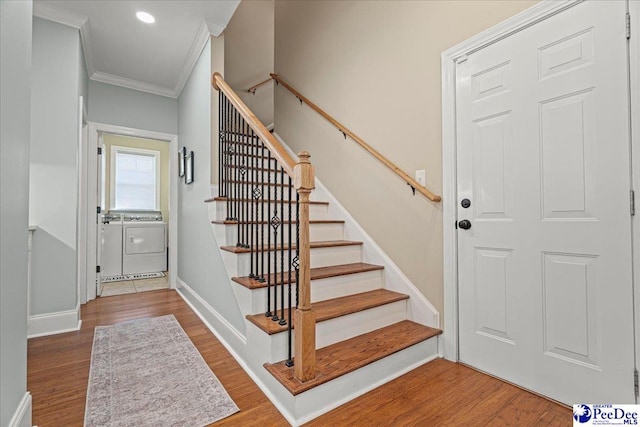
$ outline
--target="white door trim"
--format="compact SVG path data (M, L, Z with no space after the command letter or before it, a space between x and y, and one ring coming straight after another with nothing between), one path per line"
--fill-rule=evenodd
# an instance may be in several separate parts
M178 234L177 214L178 204L178 181L177 168L178 136L174 134L163 133L159 132L100 123L89 122L88 162L88 192L86 213L87 217L88 243L88 250L91 251L91 245L97 242L97 232L92 219L99 202L96 200L97 176L97 150L99 138L102 133L108 133L120 135L167 141L169 142L169 181L170 185L169 206L169 283L171 289L176 289L177 267L178 256L177 252ZM96 299L96 273L94 268L87 272L87 300Z
M640 3L633 1L628 2L632 26L629 47L630 58L629 67L630 77L629 81L631 97L630 96L631 135L632 157L631 155L632 185L636 193L640 190L640 118L638 114L640 110L640 57L637 53L640 48L640 33L637 26L640 21ZM635 356L636 369L639 369L640 349L640 260L638 254L638 248L640 248L640 226L639 222L640 206L636 201L636 214L632 219L632 228L633 238L632 242L634 278L634 308ZM638 396L635 401L638 403ZM638 194L635 199L638 200Z
M455 223L457 216L456 125L456 62L467 60L466 56L578 4L585 0L546 0L495 26L441 53L442 87L442 128L443 186L443 244L444 266L444 324L442 338L439 342L439 351L446 359L454 361L459 360L458 347L458 315L457 238Z
M86 210L87 182L86 178L87 136L86 132L87 120L87 113L83 96L79 96L78 119L78 135L77 168L78 174L77 199L76 240L77 269L76 273L77 289L77 296L78 304L82 304L86 302L86 286L85 286L87 270L86 255L87 257L86 216L83 214Z

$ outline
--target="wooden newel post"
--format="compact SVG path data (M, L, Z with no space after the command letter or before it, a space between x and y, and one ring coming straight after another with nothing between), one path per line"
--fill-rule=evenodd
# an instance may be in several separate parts
M309 160L310 156L309 152L304 151L298 154L299 161L294 168L294 184L299 196L299 299L299 305L295 312L294 321L295 343L294 354L295 358L294 375L299 381L303 382L313 379L315 375L316 360L315 337L315 315L311 308L310 281L309 202L310 193L315 187L315 178L314 169Z

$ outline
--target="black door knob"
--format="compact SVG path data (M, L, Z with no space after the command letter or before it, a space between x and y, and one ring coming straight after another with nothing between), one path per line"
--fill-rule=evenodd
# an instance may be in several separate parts
M471 204L471 201L468 199L466 198L461 201L461 206L464 208L469 208Z
M462 229L467 230L471 228L471 223L470 221L465 219L466 220L463 220L459 221L458 226Z

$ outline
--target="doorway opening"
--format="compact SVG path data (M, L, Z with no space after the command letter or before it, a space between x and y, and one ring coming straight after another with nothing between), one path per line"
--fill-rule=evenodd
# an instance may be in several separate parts
M89 127L89 155L87 161L88 200L87 205L87 262L86 299L83 303L94 298L141 292L176 287L177 254L171 249L177 247L177 175L177 155L177 139L175 135L109 125L91 123Z
M168 241L167 234L169 222L169 142L165 141L126 136L103 132L99 154L100 206L98 261L100 268L98 295L103 297L168 288Z

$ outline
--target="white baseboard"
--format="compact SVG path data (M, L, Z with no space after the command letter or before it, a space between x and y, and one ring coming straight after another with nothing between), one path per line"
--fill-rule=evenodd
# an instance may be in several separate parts
M253 370L249 367L243 357L239 354L246 347L246 337L243 336L234 328L201 297L191 288L179 278L177 280L178 287L177 292L222 344L241 367L287 420L292 425L296 425L295 418L279 401L276 397ZM227 341L224 337L225 333L221 330L213 326L205 314L200 311L188 298L185 294L186 292L192 297L206 310L210 312L211 317L215 318L219 322L218 326L224 328L229 328L232 336L238 336L244 346L243 349L236 348Z
M9 422L8 427L31 427L32 411L32 398L30 393L26 392L19 404L13 416Z
M81 326L80 311L79 304L75 309L71 310L58 312L35 315L29 316L29 323L27 331L27 337L32 338L56 334L75 331L79 330Z
M246 346L246 337L235 328L206 301L181 279L178 276L177 281L178 292L185 301L208 326L212 318L216 324L217 328L212 326L208 328L214 330L217 332L222 328L229 332L223 334L227 340L234 340L238 345ZM203 310L201 310L192 303L181 291L185 291L196 300Z

